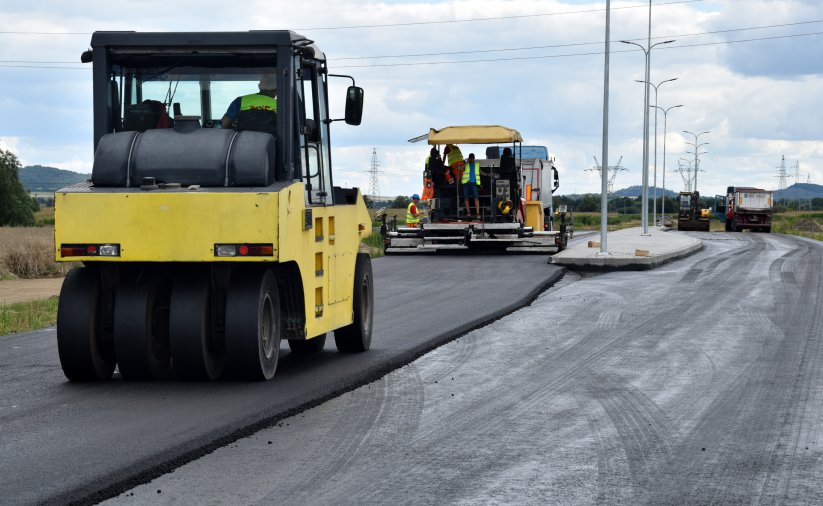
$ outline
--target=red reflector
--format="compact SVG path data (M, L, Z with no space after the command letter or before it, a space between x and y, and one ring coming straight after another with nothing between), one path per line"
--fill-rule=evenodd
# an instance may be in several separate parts
M254 245L250 246L249 250L252 256L273 256L273 245L267 244L262 245ZM242 248L246 246L242 246Z
M88 245L86 248L86 253L90 255L94 255L97 254L97 247L94 245Z
M249 247L246 245L241 245L240 247L239 245L238 251L241 256L244 256L248 255L249 251Z
M81 247L61 247L61 256L65 257L78 256L85 256L85 249Z

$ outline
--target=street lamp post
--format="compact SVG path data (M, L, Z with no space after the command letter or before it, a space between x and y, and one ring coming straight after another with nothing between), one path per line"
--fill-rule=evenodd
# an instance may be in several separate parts
M649 104L650 64L650 53L652 48L658 45L674 42L674 40L668 40L659 42L655 44L651 44L646 48L637 43L625 40L619 42L636 46L645 52L645 71L644 116L643 145L642 195L641 214L642 235L649 235L648 230L648 161L649 111L650 106Z
M694 191L698 191L697 188L697 175L699 168L698 157L699 147L710 144L708 143L704 143L698 144L698 139L701 135L710 133L709 131L705 131L695 134L690 131L683 130L683 132L694 136L694 143L686 143L691 144L694 148Z
M683 104L678 104L664 109L664 108L658 106L654 106L658 109L662 110L664 114L664 128L663 151L663 171L662 178L663 192L661 214L661 224L665 223L665 197L666 185L665 181L666 167L666 143L667 121L667 114L671 109L676 108L683 107Z
M653 86L655 93L655 101L652 107L655 108L654 129L654 159L653 182L653 223L657 224L656 214L657 206L657 148L657 109L659 109L658 105L658 87L664 83L674 81L678 79L676 77L659 82L656 86L654 83L648 82L647 84ZM637 82L642 83L645 81L635 80Z

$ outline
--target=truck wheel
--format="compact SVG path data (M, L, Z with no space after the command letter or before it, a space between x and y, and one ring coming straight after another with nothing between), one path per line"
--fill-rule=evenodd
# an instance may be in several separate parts
M771 233L771 226L769 226L765 228L763 230L764 233Z
M274 376L278 362L281 336L281 318L279 298L274 272L268 270L262 271L254 269L235 271L231 278L226 297L225 333L226 355L226 372L236 379L259 380L268 380Z
M300 339L288 340L291 352L299 354L308 354L317 353L323 350L326 342L326 334L325 333L311 339L305 340Z
M373 282L371 262L368 255L362 253L358 255L355 271L353 300L354 322L348 326L335 330L334 335L337 348L342 352L360 352L367 351L370 347L373 317Z
M134 278L121 278L116 294L114 312L114 347L121 376L128 380L139 380L162 379L168 377L171 371L171 359L169 337L169 318L170 284L166 276L149 274L144 272Z
M219 378L223 371L225 346L223 342L217 342L212 331L211 292L208 272L193 272L174 278L170 304L170 324L169 328L172 359L175 371L181 379L200 380L213 380Z
M56 333L59 357L65 376L71 381L92 381L110 379L115 368L115 356L112 342L102 335L100 325L100 282L98 270L87 267L72 269L66 277L62 285L58 305Z

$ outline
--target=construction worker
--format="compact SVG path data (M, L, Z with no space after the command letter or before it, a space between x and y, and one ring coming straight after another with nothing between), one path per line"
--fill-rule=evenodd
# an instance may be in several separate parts
M475 155L471 152L465 165L465 169L461 179L461 184L463 188L464 200L467 217L471 214L469 206L470 202L469 198L473 198L477 217L480 218L480 208L478 192L478 187L481 183L481 171L479 163L475 159ZM483 175L488 175L488 172L482 172Z
M441 178L439 182L442 186L443 172L443 164L439 152L436 147L432 147L429 156L426 157L424 168L424 186L422 200L426 201L435 197L435 189L438 185L437 177Z
M258 84L259 93L250 94L238 97L231 103L221 120L221 126L225 129L232 128L237 119L240 112L248 110L261 110L270 111L275 114L277 110L277 101L276 96L277 84L275 75L270 75L262 78Z
M451 174L447 169L446 174L447 183L449 179L453 177L454 180L458 180L462 175L464 164L465 164L462 153L457 145L447 144L444 150L444 156L447 156L447 162L451 170Z
M412 201L409 204L407 208L406 221L406 227L418 227L420 222L420 217L422 214L418 208L420 198L418 194L413 194L411 198Z

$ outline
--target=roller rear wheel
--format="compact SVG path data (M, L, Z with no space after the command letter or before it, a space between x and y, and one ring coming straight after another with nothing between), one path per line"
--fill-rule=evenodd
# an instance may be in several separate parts
M348 326L335 330L334 335L337 348L342 352L361 352L366 351L370 348L373 317L373 283L371 262L368 254L358 254L356 263L355 272L353 300L354 321Z
M165 276L142 273L135 279L121 279L115 302L114 319L114 336L115 352L120 372L124 379L135 380L164 379L169 375L171 370L171 359L169 341L169 310L170 284Z
M68 274L63 283L58 304L57 325L56 332L59 358L65 375L70 381L91 381L110 379L115 367L115 354L111 339L106 339L101 330L101 297L99 273L96 269L84 267L74 269Z
M281 336L281 318L279 298L274 272L268 270L249 269L236 271L232 274L226 296L226 311L225 318L226 372L235 378L249 380L268 380L274 376L278 362Z
M223 371L225 346L222 340L218 341L212 331L211 290L210 281L207 273L193 272L180 275L174 279L171 295L169 333L171 354L174 370L180 379L201 380L211 380L219 378Z

